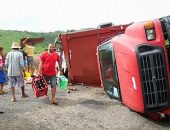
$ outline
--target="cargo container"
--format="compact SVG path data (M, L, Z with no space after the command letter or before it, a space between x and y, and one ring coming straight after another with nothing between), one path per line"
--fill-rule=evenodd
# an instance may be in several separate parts
M105 25L100 25L98 28L94 29L83 30L74 32L65 33L60 35L60 40L61 40L64 51L65 57L67 62L68 68L69 81L73 84L78 84L80 83L86 85L97 86L101 87L101 83L98 70L97 59L96 50L97 46L101 44L104 41L111 38L116 35L122 34L125 30L128 25L113 26L112 24L103 24Z

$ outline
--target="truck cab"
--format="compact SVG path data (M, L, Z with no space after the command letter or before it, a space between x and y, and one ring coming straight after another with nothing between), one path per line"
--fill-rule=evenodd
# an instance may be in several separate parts
M100 45L97 48L98 64L100 76L101 81L105 91L108 95L117 99L123 102L126 106L135 111L140 113L144 113L156 120L169 119L170 109L170 74L169 70L170 60L170 17L168 16L162 18L133 24L127 27L124 34L119 35L115 36L111 39Z

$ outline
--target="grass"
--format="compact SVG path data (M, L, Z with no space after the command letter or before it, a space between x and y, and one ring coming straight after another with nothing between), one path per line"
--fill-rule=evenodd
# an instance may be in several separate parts
M54 42L55 39L60 32L59 31L46 33L36 32L19 31L5 30L0 30L0 46L4 47L4 52L7 53L11 50L11 46L12 42L20 42L20 38L21 39L25 37L29 37L33 38L40 37L44 37L45 39L46 40L42 43L35 45L36 49L35 47L35 54L38 54L44 51L47 47L50 42Z

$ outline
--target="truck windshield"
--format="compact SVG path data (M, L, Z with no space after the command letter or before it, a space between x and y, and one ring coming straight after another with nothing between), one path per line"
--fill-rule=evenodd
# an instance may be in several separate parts
M110 95L110 96L120 100L121 96L120 91L118 77L117 70L116 61L114 53L114 49L113 49L111 41L109 41L99 47L99 59L101 67L102 78L104 86L104 88L107 94Z

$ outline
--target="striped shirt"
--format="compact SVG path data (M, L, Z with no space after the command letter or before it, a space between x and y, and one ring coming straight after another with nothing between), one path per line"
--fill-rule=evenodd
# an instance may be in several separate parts
M8 76L22 76L22 72L24 68L24 65L23 54L17 50L13 50L7 54L5 65L7 66L8 72Z

